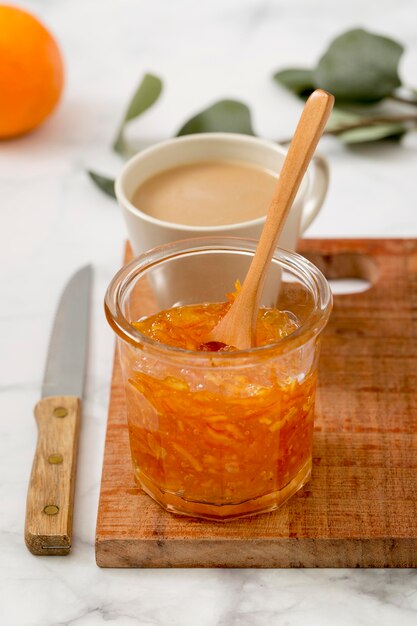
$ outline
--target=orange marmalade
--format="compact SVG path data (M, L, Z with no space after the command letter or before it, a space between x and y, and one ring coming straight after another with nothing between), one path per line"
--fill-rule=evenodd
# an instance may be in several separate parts
M172 512L218 520L230 519L277 508L308 480L311 469L313 418L316 378L316 351L312 342L285 355L258 357L255 363L239 359L239 352L233 352L233 364L227 363L215 352L200 354L194 367L178 353L178 359L168 359L145 356L127 363L128 356L122 354L124 370L130 372L126 379L129 431L132 457L138 484L161 505ZM134 327L144 335L162 344L193 351L198 350L211 330L224 315L231 301L223 303L178 306L134 323ZM298 328L298 322L292 313L262 307L257 315L256 346L272 345Z

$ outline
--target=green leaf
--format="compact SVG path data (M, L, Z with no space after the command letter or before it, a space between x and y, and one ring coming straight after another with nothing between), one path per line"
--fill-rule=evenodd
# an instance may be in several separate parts
M123 135L125 126L128 122L136 118L142 114L154 104L158 99L162 91L162 81L157 77L151 74L146 74L139 85L130 102L121 124L117 135L113 145L113 149L120 154L124 155L126 148Z
M332 111L331 115L326 125L326 131L331 132L336 129L342 126L346 125L357 124L361 122L362 116L339 108L340 107L334 107Z
M116 198L114 186L115 182L114 180L104 176L98 174L90 170L87 173L96 186L112 198Z
M345 131L337 135L344 143L350 144L365 143L386 139L400 138L407 130L404 124L398 123L388 123L384 124L372 125Z
M314 89L314 74L313 70L300 68L289 68L276 72L273 76L274 81L280 84L297 95L300 96L308 96Z
M391 94L401 83L398 74L398 64L404 48L395 41L386 37L372 34L362 29L355 29L344 33L333 41L326 52L321 58L314 72L314 81L316 85L334 94L336 99L348 101L367 102L373 102L378 101Z
M364 143L376 141L383 139L399 138L407 131L406 126L400 122L380 122L356 128L350 128L344 131L343 126L359 125L364 122L363 116L335 107L326 126L326 132L334 135L341 139L344 143L350 144L357 143Z
M178 132L177 136L197 133L218 132L230 132L254 135L249 108L244 104L238 101L232 100L222 100L212 105L192 118L183 125Z

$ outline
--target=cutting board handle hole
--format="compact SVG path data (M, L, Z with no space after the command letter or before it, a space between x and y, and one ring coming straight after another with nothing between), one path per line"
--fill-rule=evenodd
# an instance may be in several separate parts
M328 280L334 296L360 293L365 292L374 286L377 281L379 274L379 268L377 263L374 258L364 254L348 252L343 252L332 254L309 252L304 255L319 268Z

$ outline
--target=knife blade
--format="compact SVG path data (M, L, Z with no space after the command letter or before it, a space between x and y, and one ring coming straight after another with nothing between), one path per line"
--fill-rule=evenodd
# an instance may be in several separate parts
M40 401L36 405L34 411L38 429L38 439L28 488L25 527L25 541L29 550L35 555L65 555L70 552L72 540L72 521L76 466L81 410L87 355L90 302L93 268L89 265L82 268L72 276L65 287L59 302L51 334Z

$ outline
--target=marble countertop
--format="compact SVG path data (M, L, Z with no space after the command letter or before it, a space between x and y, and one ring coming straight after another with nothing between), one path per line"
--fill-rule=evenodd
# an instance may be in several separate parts
M269 75L279 67L311 64L333 36L352 26L362 26L397 38L408 46L400 70L408 83L417 85L417 4L411 0L352 1L342 4L326 0L212 0L203 4L190 0L33 0L19 3L41 16L58 38L65 54L67 79L65 96L58 111L38 132L0 145L0 190L2 221L0 232L2 309L1 313L0 534L0 623L5 626L92 625L96 624L178 626L328 626L417 624L417 573L409 570L101 570L94 563L94 538L114 340L102 313L104 288L121 263L125 229L116 203L96 190L84 172L89 166L108 174L116 174L122 162L108 149L129 97L145 70L162 76L167 89L155 108L129 129L133 136L151 142L173 135L185 119L219 97L236 97L251 104L257 133L270 138L288 137L299 115L301 104L272 83ZM73 551L69 557L34 557L24 548L23 535L26 491L36 440L36 429L32 411L39 396L48 339L55 308L62 286L72 272L88 261L94 265L93 320L75 503ZM415 133L400 144L388 143L347 150L335 140L325 140L321 149L330 161L332 180L327 202L307 236L417 236L416 194L417 140Z

